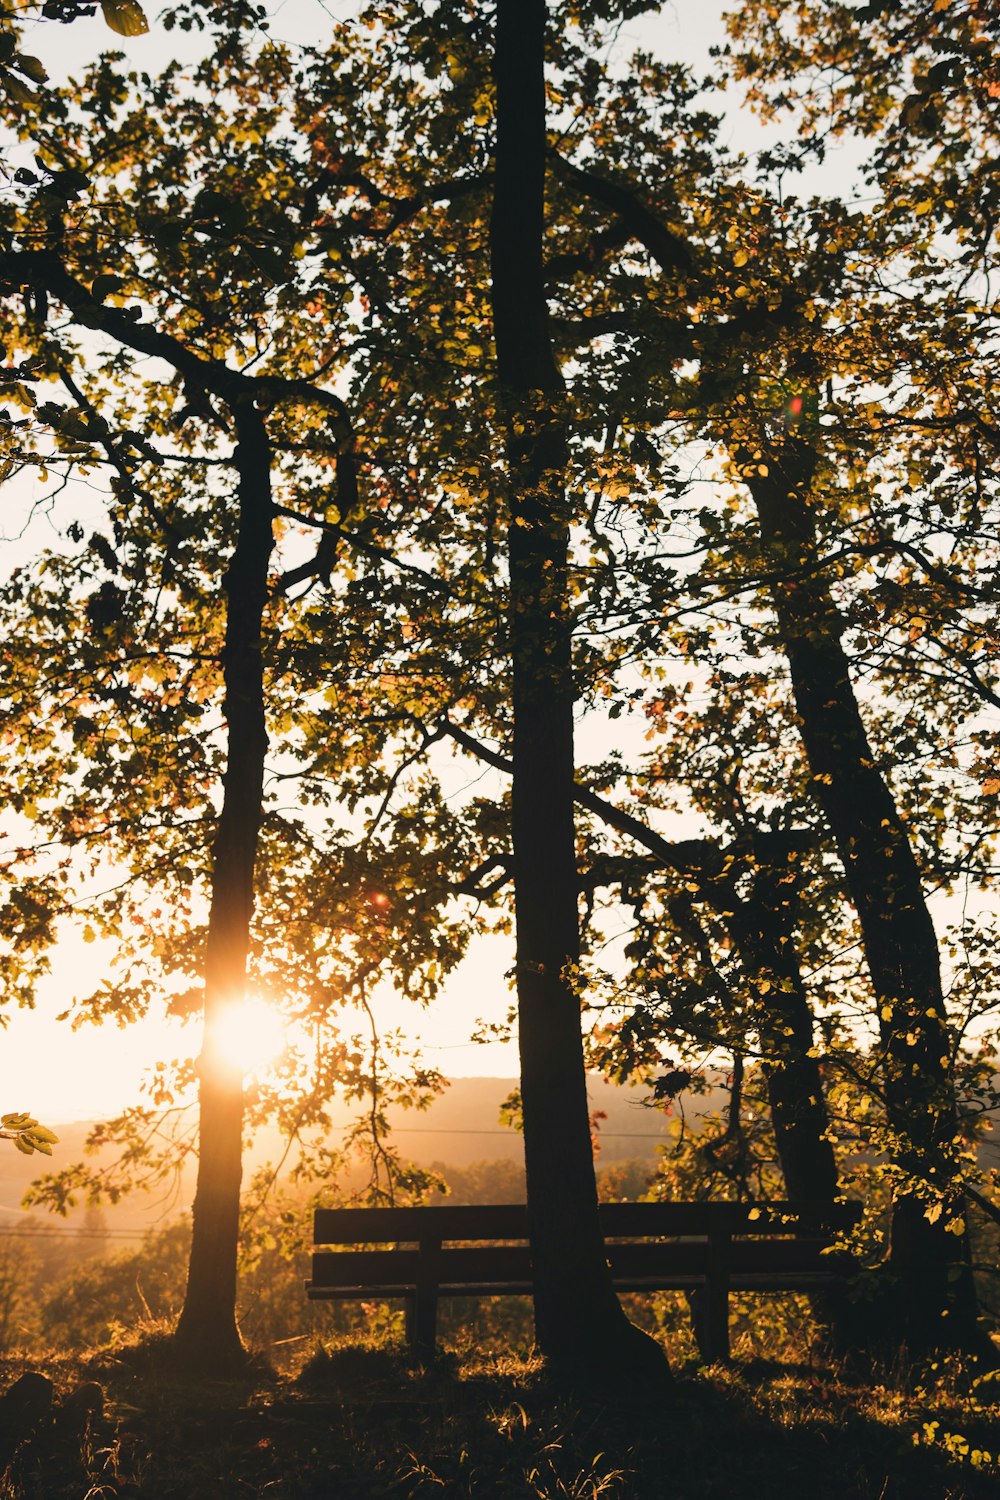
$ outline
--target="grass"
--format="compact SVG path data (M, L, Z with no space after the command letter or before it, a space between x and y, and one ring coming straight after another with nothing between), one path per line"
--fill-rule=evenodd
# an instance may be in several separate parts
M276 1500L430 1500L710 1500L768 1500L785 1495L815 1500L986 1500L996 1495L1000 1383L987 1380L974 1387L954 1369L934 1372L934 1384L907 1390L888 1384L863 1384L830 1365L784 1365L760 1360L726 1369L682 1367L667 1397L616 1402L567 1397L550 1385L538 1361L466 1348L447 1354L429 1370L411 1367L393 1346L344 1344L299 1348L298 1361L279 1371L256 1368L239 1381L206 1381L165 1373L149 1344L32 1362L53 1380L61 1398L85 1380L100 1382L106 1409L68 1443L49 1422L21 1447L0 1483L2 1500L126 1500L231 1500L254 1495ZM2 1389L28 1366L4 1361Z

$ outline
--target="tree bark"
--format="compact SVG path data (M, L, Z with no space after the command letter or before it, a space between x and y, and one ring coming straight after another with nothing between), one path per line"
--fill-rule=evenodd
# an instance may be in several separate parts
M212 851L211 897L206 955L203 1048L199 1061L199 1158L186 1296L173 1341L181 1353L217 1368L237 1363L245 1356L236 1321L237 1260L242 1159L243 1073L220 1045L219 1030L229 1006L243 1000L254 897L253 882L262 810L264 763L267 746L263 693L262 620L267 598L267 570L273 543L269 444L263 419L248 396L232 401L238 440L235 456L239 474L239 517L237 542L224 582L227 608L223 664L227 750L222 807Z
M652 1362L665 1371L663 1352L626 1320L611 1284L599 1223L575 968L579 959L579 920L574 818L573 688L567 578L570 511L565 491L566 446L564 385L552 351L543 276L545 151L544 37L547 10L542 0L498 0L496 32L497 144L491 231L492 306L509 475L510 644L513 662L512 860L517 938L516 965L523 1116L537 1342L544 1356L579 1375L620 1377Z
M833 1201L839 1184L833 1147L827 1135L829 1124L818 1058L814 1054L813 1018L793 939L793 914L782 888L784 863L758 865L749 896L741 901L729 877L702 880L704 894L724 921L748 978L768 988L760 994L757 1027L776 1147L789 1201Z
M848 892L857 910L879 1018L883 1094L887 1123L896 1140L892 1159L912 1180L929 1182L944 1193L945 1209L936 1223L928 1221L919 1195L898 1192L893 1208L888 1265L895 1284L893 1338L917 1355L945 1346L978 1350L982 1343L965 1236L946 1231L946 1222L962 1215L962 1204L947 1185L947 1153L955 1138L956 1114L937 941L907 830L867 737L841 639L845 623L816 564L818 551L809 500L817 454L806 441L793 436L768 454L767 476L752 472L746 479L757 509L765 552L776 573L772 595L814 791L830 826L845 873Z

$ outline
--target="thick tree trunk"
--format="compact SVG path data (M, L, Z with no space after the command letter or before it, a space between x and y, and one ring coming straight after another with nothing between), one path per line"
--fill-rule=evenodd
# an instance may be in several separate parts
M841 640L844 623L816 564L815 531L808 501L816 457L807 443L793 437L768 457L768 475L747 478L760 520L762 540L776 574L772 594L815 794L827 818L845 870L848 892L857 910L879 1015L883 1092L888 1126L898 1139L893 1160L907 1175L947 1190L946 1154L955 1137L956 1115L936 937L905 826L867 738ZM894 1336L917 1355L943 1346L980 1348L975 1297L964 1238L946 1230L946 1221L961 1215L962 1203L953 1200L935 1224L928 1221L920 1198L903 1192L894 1203L888 1263L896 1286Z
M223 661L228 753L222 807L214 845L205 980L205 1023L203 1048L199 1062L199 1158L188 1281L184 1305L175 1334L175 1344L183 1354L216 1368L234 1364L244 1356L235 1316L242 1149L243 1091L242 1071L220 1046L218 1032L228 1007L241 1001L244 991L267 740L264 711L261 630L267 595L267 569L273 544L270 481L270 449L263 420L248 399L234 407L238 435L239 525L235 550L224 580L227 608Z
M509 625L513 667L512 847L517 939L517 984L523 1116L537 1340L543 1354L579 1375L622 1376L631 1364L666 1363L657 1347L626 1320L611 1284L599 1223L575 967L579 958L579 916L574 821L573 691L567 577L570 514L563 484L567 456L563 383L552 352L542 264L545 154L544 41L546 10L543 0L498 0L496 33L497 151L491 234L492 300L498 371L504 406L510 483L509 561L511 578Z

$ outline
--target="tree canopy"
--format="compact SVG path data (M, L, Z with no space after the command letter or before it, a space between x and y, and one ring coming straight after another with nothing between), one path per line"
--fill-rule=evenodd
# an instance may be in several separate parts
M426 1098L440 1080L367 1034L370 991L385 976L420 1003L431 1001L477 933L516 914L527 1159L558 1129L587 1134L578 1017L582 1006L592 1062L671 1097L724 1058L734 1101L702 1157L709 1192L830 1195L869 1179L872 1234L890 1197L891 1337L915 1347L977 1342L966 1238L967 1213L999 1211L973 1148L992 1106L996 1008L989 906L996 831L996 453L994 18L986 5L739 5L711 79L647 54L609 65L606 31L646 6L506 4L498 22L547 28L544 99L484 7L398 3L370 7L309 48L269 40L253 7L189 4L172 23L207 28L203 57L149 76L108 53L66 88L45 87L6 22L11 171L0 223L7 482L31 476L61 535L4 586L7 856L4 976L11 997L28 1003L61 919L84 899L90 928L120 944L119 971L78 1009L86 1018L131 1021L165 1000L176 1014L199 1009L206 964L223 963L200 1069L203 1110L213 1015L243 980L281 1004L298 1031L280 1079L248 1101L251 1124L272 1111L329 1171L325 1106L334 1088L370 1102L377 1190L421 1189L381 1140L385 1097ZM788 140L751 155L726 148L719 116L735 89L771 118L789 118ZM153 1103L119 1122L129 1175L160 1169L139 1134L194 1081L191 1066L157 1078ZM838 134L869 145L862 192L823 194L817 169ZM512 775L512 797L449 793L449 751ZM229 1077L226 1124L203 1126L202 1160L226 1132L234 1238L243 1089ZM578 1056L567 1094L538 1017L548 1004ZM768 1131L747 1121L746 1072L763 1080ZM623 746L590 761L585 727L614 725ZM42 1190L57 1202L95 1176L69 1168ZM138 8L107 4L105 19L127 37Z

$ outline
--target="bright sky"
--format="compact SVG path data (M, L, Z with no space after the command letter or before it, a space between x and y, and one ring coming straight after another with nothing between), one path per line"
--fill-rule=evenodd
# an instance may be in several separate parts
M12 1015L0 1042L0 1110L31 1108L45 1120L58 1122L104 1115L136 1099L142 1074L158 1059L198 1050L194 1032L154 1018L128 1029L86 1027L74 1032L54 1019L78 995L86 994L101 979L110 951L99 944L86 945L80 934L68 929L52 955L52 973L42 990L36 1012ZM470 1044L469 1033L479 1016L500 1021L511 1003L506 974L512 960L512 946L506 939L482 940L450 982L441 1001L424 1013L386 993L378 999L378 1018L383 1028L399 1026L418 1041L427 1060L448 1074L513 1076L518 1070L514 1043ZM55 80L68 68L78 72L88 51L109 48L124 51L136 66L154 73L170 55L195 53L198 40L179 32L165 33L154 19L149 36L130 40L111 36L99 16L67 26L40 25L31 43ZM636 44L697 64L706 61L708 45L722 37L719 0L676 0L657 16L633 23L621 36L622 54ZM315 40L322 32L325 16L347 16L357 7L325 0L285 0L271 6L274 36L293 41ZM0 541L0 567L6 573L35 545L45 545L44 522L33 527L30 538L16 542L17 527L9 502L2 513L8 542ZM734 115L727 126L731 145L747 145L747 132L761 144L765 141L752 121ZM592 725L582 736L584 755L601 755L601 727ZM623 721L614 726L614 743L622 747Z

